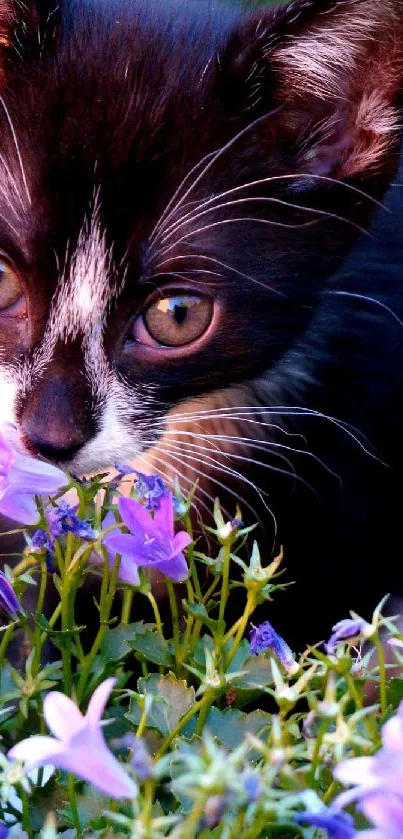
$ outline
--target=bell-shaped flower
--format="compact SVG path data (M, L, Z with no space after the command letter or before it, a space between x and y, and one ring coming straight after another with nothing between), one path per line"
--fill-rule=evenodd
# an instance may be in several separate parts
M53 465L19 453L16 448L17 435L15 427L4 423L0 430L0 512L9 518L26 525L35 524L39 518L35 495L51 495L59 491L68 482L65 473Z
M174 533L174 510L172 493L168 494L160 499L160 505L153 515L139 502L128 498L119 498L118 507L123 522L128 529L129 533L110 532L103 541L108 553L121 554L122 558L120 578L138 586L138 567L153 567L173 580L179 582L185 580L189 572L183 550L191 543L191 538L185 530Z
M116 680L111 678L101 683L95 691L89 703L85 717L73 701L62 693L55 691L51 692L45 697L43 710L46 723L54 736L34 735L23 740L12 747L8 754L11 759L24 762L26 771L49 764L77 775L110 797L118 799L134 799L137 794L137 785L130 777L109 749L102 733L101 718L110 694Z

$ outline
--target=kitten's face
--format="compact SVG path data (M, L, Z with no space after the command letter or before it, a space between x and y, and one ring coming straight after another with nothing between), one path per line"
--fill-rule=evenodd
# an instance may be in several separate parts
M348 108L332 88L337 82L332 37L339 50L341 26L346 44L346 66L338 84L350 85L347 67L348 49L357 64L369 58L351 42L351 18L361 10L369 45L373 30L387 33L395 0L377 7L372 0L342 3L326 0L327 18L302 1L300 16L291 10L277 17L271 13L239 23L167 1L162 7L132 1L121 8L83 3L47 10L39 21L34 7L13 31L5 13L0 152L0 415L18 425L22 446L80 474L141 455L162 436L166 414L194 397L207 400L212 393L257 379L285 357L312 318L326 277L350 248L387 182L396 134L397 71L378 85L374 55L365 81L351 83L352 103ZM307 68L306 49L317 58ZM315 30L324 55L316 54Z

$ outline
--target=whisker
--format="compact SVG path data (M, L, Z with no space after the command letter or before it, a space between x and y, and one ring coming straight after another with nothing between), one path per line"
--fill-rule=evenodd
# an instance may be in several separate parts
M0 154L0 161L4 168L8 178L16 196L20 203L23 210L25 211L25 205L22 200L19 189L18 185L15 179L7 162L2 154ZM18 219L18 217L15 208L14 211Z
M383 302L369 296L363 295L357 293L349 292L341 290L330 290L326 293L335 296L343 296L362 300L367 302L372 303L384 310L391 315L394 320L403 328L403 322L393 310Z
M220 449L220 454L229 459L247 463L293 479L293 481L300 483L310 490L318 499L320 497L311 485L300 476L299 476L290 460L278 452L270 452L276 457L285 462L290 468L290 470L282 469L271 464L243 455L224 449ZM184 443L178 441L179 445L175 449L182 452L183 446L190 448L195 451L206 452L205 446L200 446L196 444L188 442ZM231 437L229 440L232 446ZM168 443L166 445L172 445Z
M263 451L270 449L272 454L282 458L290 467L297 478L295 470L290 460L277 452L272 449L282 449L298 455L305 455L319 464L328 474L336 479L341 485L341 479L339 475L332 470L318 457L312 451L297 449L274 441L264 440L258 440L232 435L202 434L195 432L189 432L177 430L169 431L165 432L171 434L179 434L182 436L189 436L204 440L210 441L212 439L227 442L236 445L242 445L246 444L246 448L251 448Z
M20 233L14 225L10 222L8 218L7 218L2 214L0 214L0 217L4 222L13 232L15 236L19 241L20 238Z
M249 197L247 198L242 198L216 205L215 204L200 212L189 213L187 217L180 219L168 229L160 239L162 244L172 238L173 235L184 226L212 212L241 204L250 203L269 203L278 206L283 206L287 208L317 215L317 216L326 217L352 225L366 235L370 235L367 230L358 226L350 220L337 214L326 211L288 202L284 200L272 197Z
M16 133L14 127L10 114L3 97L0 94L0 102L2 106L6 116L12 135L18 159L20 167L24 185L26 192L29 204L31 204L31 199L21 155L19 145L17 139Z
M149 240L150 244L154 240L156 231L160 228L161 220L164 219L165 223L184 202L221 156L234 146L236 142L260 124L277 113L279 109L277 108L259 117L240 131L228 142L216 151L205 156L204 161L210 159L209 161L196 178L182 197L177 202L173 211L166 215L166 213L172 206L182 187L189 179L194 171L200 168L200 163L196 164L184 179L173 197L167 206L165 213L162 214L160 221L152 232Z
M216 460L205 453L201 456L196 457L188 454L180 447L181 457L185 457L186 459L200 464L201 463L209 466L210 468L239 479L239 480L252 488L258 496L261 502L272 518L275 526L275 533L277 536L277 523L274 514L267 504L263 496L269 494L262 491L251 481L241 473L236 470L231 468L224 464L218 464ZM216 479L209 475L207 479L213 480L216 484L235 497L241 499L249 510L256 515L256 512L244 498ZM165 450L166 455L170 452ZM259 518L259 523L263 525ZM197 473L197 469L193 470Z
M283 417L307 417L323 419L329 422L342 431L348 436L369 456L381 464L387 467L387 464L378 458L374 453L367 449L361 441L353 432L360 433L357 429L342 421L318 411L297 406L286 406L260 407L256 406L238 407L233 409L229 408L221 408L210 410L189 413L178 416L175 422L185 422L196 419L213 419L218 417L223 418L236 418L236 416L242 416L242 412L246 412L246 415L252 414L270 414ZM364 435L360 436L368 443ZM229 413L225 415L225 411Z
M276 292L276 293L281 294L281 292L249 275L220 260L212 257L201 255L192 254L187 256L183 255L176 256L162 261L156 266L156 270L162 267L166 264L172 265L175 261L180 260L198 259L216 263L218 265L225 268L231 272L242 278L261 286L267 290L268 289ZM167 274L162 274L160 275L164 276ZM155 273L153 276L157 276Z
M316 219L312 221L298 224L292 224L248 216L246 217L240 217L232 219L226 219L212 223L197 229L189 231L185 236L181 237L173 244L166 248L157 249L156 256L160 255L164 256L184 241L186 244L189 238L218 227L231 224L242 223L255 223L278 228L294 229L300 229L313 226L319 223L321 219ZM352 223L351 224L362 232L368 233L364 229Z

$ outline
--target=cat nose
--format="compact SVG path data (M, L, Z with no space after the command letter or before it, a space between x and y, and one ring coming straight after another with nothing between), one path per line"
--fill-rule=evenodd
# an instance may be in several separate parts
M58 435L58 430L54 427L45 429L38 427L36 423L28 420L22 423L22 434L25 446L33 456L41 456L47 460L62 463L70 462L88 440L90 436L83 433L81 434L76 431L73 435L65 432Z
M22 440L27 450L34 456L40 456L50 461L60 463L66 463L72 460L83 446L90 440L94 432L88 410L88 402L87 395L80 390L79 382L71 381L67 382L60 378L53 378L41 383L41 385L26 403L19 418L19 423Z
M35 456L40 456L51 462L66 463L72 460L86 442L86 438L71 440L67 445L65 442L47 438L40 437L34 433L30 434L23 428L23 437L26 448Z

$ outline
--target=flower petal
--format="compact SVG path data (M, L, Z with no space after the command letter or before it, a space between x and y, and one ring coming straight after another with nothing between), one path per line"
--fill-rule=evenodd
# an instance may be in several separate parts
M120 514L124 523L128 528L133 536L136 536L144 541L145 536L153 537L158 537L159 533L159 527L157 527L156 520L152 518L150 514L143 505L133 499L120 497L118 500L118 506Z
M403 831L403 799L399 796L379 791L365 796L359 803L359 808L374 825L379 828L390 829L394 830L401 835Z
M176 534L173 540L173 548L172 555L176 554L183 551L184 549L188 547L192 540L188 533L184 529Z
M403 751L403 720L401 716L394 716L385 723L382 729L382 739L384 747L393 750Z
M85 716L85 720L91 728L98 726L103 714L111 692L116 682L116 678L108 678L101 683L94 692L88 705L87 712Z
M182 552L166 560L156 562L154 564L157 569L175 582L183 582L188 576L188 568L186 560Z
M45 720L49 728L53 735L63 741L69 740L84 724L84 717L75 703L68 697L64 694L58 691L52 691L46 695L44 702L44 714Z
M150 551L145 551L143 541L132 535L112 532L105 537L103 541L107 549L107 551L113 553L114 555L119 554L128 558L137 561L137 556L148 557Z
M71 742L69 750L59 757L55 765L68 771L73 772L100 790L108 796L118 799L134 799L137 795L138 789L136 784L130 777L109 749L99 729L92 730L86 729L78 733Z
M8 479L9 485L31 494L53 494L67 484L67 478L64 472L51 464L23 455L18 455L9 470Z
M138 571L138 567L133 559L122 555L119 571L119 580L123 582L127 583L135 587L140 585L140 579Z
M11 759L21 761L27 764L27 770L48 764L53 764L57 766L57 762L64 750L65 746L58 740L49 736L35 735L22 740L10 749L7 756Z
M174 519L173 498L171 493L168 493L167 495L161 498L159 507L156 511L154 517L154 522L161 536L170 540L172 540L174 536Z
M17 494L11 487L6 487L3 493L0 493L0 512L7 517L22 524L36 524L39 520L39 514L36 503L32 495L21 493Z
M371 787L376 783L374 767L375 758L362 756L343 761L338 764L334 769L333 773L335 778L345 784L352 784L362 786L366 788Z

